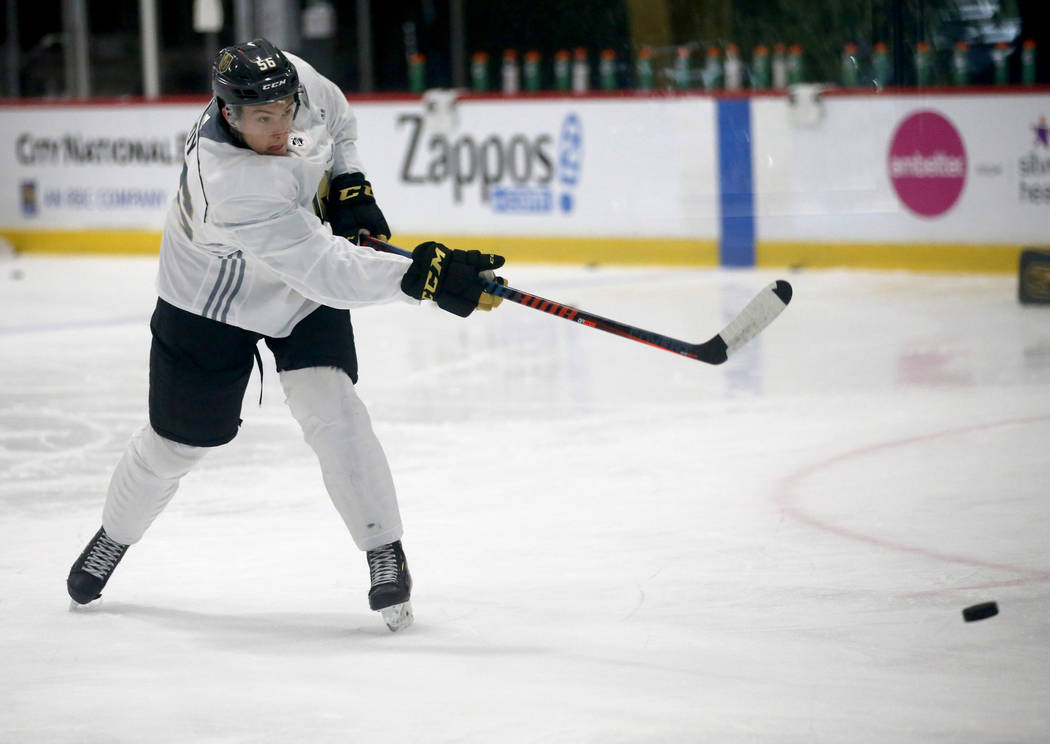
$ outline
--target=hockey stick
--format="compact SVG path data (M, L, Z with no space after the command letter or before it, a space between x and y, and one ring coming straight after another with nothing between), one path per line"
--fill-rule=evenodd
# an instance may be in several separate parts
M613 320L492 281L484 282L484 291L513 302L626 338L653 346L706 363L716 365L721 364L768 326L786 307L792 296L792 288L787 281L777 280L759 292L721 332L705 342L693 344ZM364 234L361 239L363 244L380 251L411 257L411 252Z

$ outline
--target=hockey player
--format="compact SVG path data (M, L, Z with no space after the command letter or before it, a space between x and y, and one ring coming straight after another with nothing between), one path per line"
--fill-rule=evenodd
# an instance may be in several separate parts
M66 588L75 604L96 600L129 546L137 542L174 495L181 478L212 448L231 441L237 433L242 400L262 339L273 353L288 406L318 458L326 488L358 548L365 551L370 572L369 603L394 631L411 623L411 580L401 542L402 524L388 462L355 389L358 371L349 308L397 300L433 300L442 308L464 318L477 308L492 309L500 300L482 291L483 281L504 263L502 256L452 250L431 241L416 247L411 260L361 247L353 242L363 231L380 238L391 234L358 155L356 121L342 91L303 60L260 39L222 49L212 63L213 98L187 136L178 194L169 209L161 243L157 304L151 322L149 421L131 440L110 481L99 529L70 570Z

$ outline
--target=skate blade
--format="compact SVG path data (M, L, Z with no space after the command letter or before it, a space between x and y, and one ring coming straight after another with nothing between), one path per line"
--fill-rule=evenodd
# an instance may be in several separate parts
M406 628L412 624L414 619L411 602L405 602L387 607L380 610L383 619L390 631L395 632Z
M102 603L101 597L99 597L86 604L80 604L70 598L69 607L69 612L79 612L81 613L94 611L100 607Z

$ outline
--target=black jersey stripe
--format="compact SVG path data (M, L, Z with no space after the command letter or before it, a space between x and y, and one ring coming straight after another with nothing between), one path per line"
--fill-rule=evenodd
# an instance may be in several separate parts
M198 124L198 137L203 134L202 130L216 117L221 118L222 115L218 108L217 101L213 99L205 110L201 117L202 122ZM208 217L209 203L204 183L203 174L201 171L200 150L199 146L196 153L197 165L197 172L204 201L204 209L201 218L202 222L206 222Z

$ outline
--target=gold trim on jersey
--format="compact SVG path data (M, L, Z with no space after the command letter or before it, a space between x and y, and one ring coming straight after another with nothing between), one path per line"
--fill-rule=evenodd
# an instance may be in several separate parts
M331 168L322 175L320 180L313 200L313 204L315 213L322 221L326 221L327 199L330 188Z

